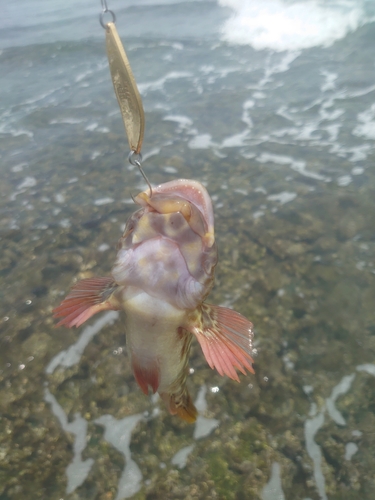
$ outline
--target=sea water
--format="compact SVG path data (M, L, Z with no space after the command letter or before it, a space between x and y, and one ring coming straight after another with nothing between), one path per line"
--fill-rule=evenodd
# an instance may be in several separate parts
M242 377L240 385L209 370L197 345L192 350L189 386L200 415L191 427L168 415L157 397L146 398L136 385L129 366L121 315L111 312L92 320L79 330L54 329L51 312L77 278L108 274L114 261L116 243L134 206L132 196L146 187L138 172L127 162L128 146L110 78L99 16L102 3L85 0L21 0L4 4L0 24L0 247L1 312L0 349L0 499L37 498L91 499L95 498L210 499L374 499L375 279L374 201L375 77L375 2L368 0L262 0L162 0L109 0L147 112L143 150L144 168L153 185L181 177L197 179L206 185L214 202L219 261L216 284L209 301L234 308L254 322L256 343L255 376Z

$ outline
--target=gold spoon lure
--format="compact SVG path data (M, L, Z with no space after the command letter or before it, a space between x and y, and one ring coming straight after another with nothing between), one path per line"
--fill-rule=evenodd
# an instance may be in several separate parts
M130 149L129 160L131 164L137 166L141 174L147 183L150 190L150 195L152 195L152 188L150 183L141 166L142 159L141 150L144 135L145 119L142 101L130 64L115 25L116 17L114 12L108 8L106 0L101 0L102 7L102 11L100 15L100 23L105 30L106 34L106 48L110 71L114 89L120 109ZM104 17L107 14L111 16L111 21L105 24Z

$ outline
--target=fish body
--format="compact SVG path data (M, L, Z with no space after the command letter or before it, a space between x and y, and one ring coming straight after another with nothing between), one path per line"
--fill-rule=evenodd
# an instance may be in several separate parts
M252 325L246 318L230 309L203 303L214 283L214 271L217 261L217 251L214 234L214 220L211 200L205 188L197 181L178 179L158 186L135 197L135 202L141 206L128 220L122 237L119 242L116 260L110 277L84 279L75 285L59 307L54 310L55 317L63 318L57 325L79 326L95 313L108 309L125 310L125 331L134 375L145 395L151 390L160 394L171 414L177 414L186 421L195 422L197 413L186 386L189 354L192 338L197 337L210 368L216 368L220 374L238 381L237 368L244 374L246 369L252 373Z

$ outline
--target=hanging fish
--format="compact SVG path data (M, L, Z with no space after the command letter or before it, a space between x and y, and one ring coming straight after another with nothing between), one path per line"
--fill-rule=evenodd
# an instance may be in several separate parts
M197 412L186 387L190 347L193 336L197 338L210 367L238 382L237 369L245 375L247 370L253 373L252 356L253 325L245 317L230 309L203 303L214 283L214 269L217 262L217 252L214 235L214 221L212 203L207 191L199 182L181 179L163 184L139 194L134 199L141 207L128 220L122 237L119 242L117 256L111 276L85 279L74 285L65 299L54 311L54 316L61 319L57 326L78 327L96 313L106 310L124 310L127 345L135 378L144 393L148 394L150 388L161 396L171 414L177 414L187 422L196 421Z

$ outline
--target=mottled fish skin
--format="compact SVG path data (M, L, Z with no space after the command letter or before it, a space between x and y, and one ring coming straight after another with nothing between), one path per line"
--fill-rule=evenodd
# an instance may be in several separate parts
M244 317L230 309L202 304L214 284L214 271L217 260L212 203L206 189L196 181L180 179L157 186L150 195L149 190L139 194L134 201L141 206L128 220L122 237L119 242L117 257L110 277L87 279L77 283L60 306L54 310L55 317L63 317L59 324L77 327L95 313L107 309L124 310L127 345L131 358L134 375L142 390L147 394L149 389L160 394L171 414L177 414L189 423L195 421L197 413L186 387L190 347L193 335L197 338L211 368L216 368L220 374L239 380L236 370L252 372L252 324Z

